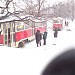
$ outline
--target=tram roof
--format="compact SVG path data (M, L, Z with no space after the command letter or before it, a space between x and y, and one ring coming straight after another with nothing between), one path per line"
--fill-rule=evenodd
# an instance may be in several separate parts
M32 21L37 22L42 22L46 20L41 20L35 19Z
M23 18L11 17L13 18L7 19L0 20L0 23L11 22L11 21L15 21L26 20Z
M44 20L34 19L32 15L25 15L27 16L23 16L19 17L20 16L14 17L9 17L5 19L1 20L0 19L0 23L4 23L17 21L26 20L31 20L35 22L41 22L46 20Z
M27 16L23 16L19 17L20 16L14 17L9 17L5 19L1 20L0 19L0 23L10 22L15 21L25 20L29 20L31 18L29 17L33 17L30 15L25 15Z
M9 22L14 20L15 18L14 16L13 18L7 19L0 20L0 23Z
M58 20L56 19L61 20L64 18L60 17L56 17L54 18L52 19L54 20Z

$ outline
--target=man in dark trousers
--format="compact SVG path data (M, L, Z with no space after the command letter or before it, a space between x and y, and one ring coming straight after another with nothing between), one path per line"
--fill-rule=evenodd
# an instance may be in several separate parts
M53 45L56 45L56 39L58 35L58 31L57 28L54 32L54 41Z
M58 34L58 32L57 28L54 32L54 38L57 38Z
M35 35L37 47L39 46L39 43L41 47L41 42L42 36L39 30L38 29Z
M67 23L66 24L66 19L65 22L65 27Z
M51 62L48 64L44 70L41 75L75 75L75 49L73 48L74 49L70 49L63 53L57 57Z
M47 33L47 31L45 31L43 35L44 45L46 45Z

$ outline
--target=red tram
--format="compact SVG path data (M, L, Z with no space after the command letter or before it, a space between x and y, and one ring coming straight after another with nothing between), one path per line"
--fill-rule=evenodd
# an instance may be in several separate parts
M59 17L55 18L53 18L53 30L61 30L63 27L63 19Z
M0 38L0 45L14 47L21 47L22 44L24 44L24 41L29 41L35 39L35 33L37 30L41 30L40 31L42 34L45 30L46 32L46 21L37 20L28 18L26 17L18 18L14 17L14 18L2 20L0 20L0 27L1 31Z

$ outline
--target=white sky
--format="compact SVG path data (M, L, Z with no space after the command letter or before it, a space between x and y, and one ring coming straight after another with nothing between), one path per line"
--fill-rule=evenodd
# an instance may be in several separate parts
M17 3L18 6L18 9L20 9L20 7L23 9L25 8L25 3L22 0L12 0ZM49 5L52 6L54 3L62 2L62 1L65 1L65 0L46 0L47 4L45 4L47 6ZM3 0L2 3L0 2L0 6L5 6L5 1ZM10 9L11 9L10 11L14 11L14 9L12 9L13 6L12 4L12 2L9 7L11 7ZM34 1L35 2L35 0ZM67 0L66 0L67 1Z
M56 4L60 2L64 2L65 1L66 2L68 0L46 0L48 4L51 4L51 7L55 2Z

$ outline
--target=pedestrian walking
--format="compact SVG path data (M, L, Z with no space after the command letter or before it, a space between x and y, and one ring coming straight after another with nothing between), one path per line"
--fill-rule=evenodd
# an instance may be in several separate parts
M67 20L67 28L69 23Z
M40 44L41 47L41 42L42 36L39 30L38 29L35 35L36 43L38 48L39 44Z
M56 45L56 39L58 35L58 30L55 30L54 33L54 44L52 45Z
M40 46L41 46L42 34L41 32L40 35Z
M54 33L54 38L57 38L58 34L58 30L55 30Z
M67 23L66 24L66 19L65 22L65 27Z
M44 46L45 45L46 45L47 34L46 30L43 35Z

